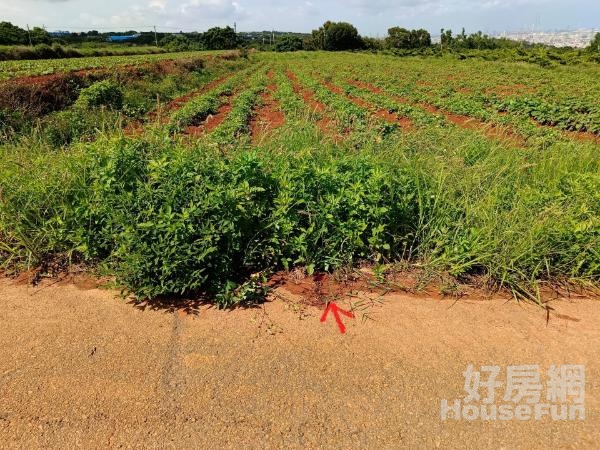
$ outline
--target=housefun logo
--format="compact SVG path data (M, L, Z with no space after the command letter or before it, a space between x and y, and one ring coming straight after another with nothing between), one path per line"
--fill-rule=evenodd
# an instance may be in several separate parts
M550 419L554 421L568 421L585 420L585 365L551 365L543 381L539 365L508 366L506 370L505 383L500 380L502 371L501 366L482 366L477 372L473 365L469 365L463 374L465 378L464 387L465 397L451 402L445 399L441 401L441 421L455 420L480 421L508 421L515 420L524 421Z

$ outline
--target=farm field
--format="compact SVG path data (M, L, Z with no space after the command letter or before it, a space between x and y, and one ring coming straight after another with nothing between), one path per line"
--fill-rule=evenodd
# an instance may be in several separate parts
M24 76L45 75L69 71L97 69L113 69L129 65L137 65L177 59L185 59L194 56L208 56L218 52L207 52L189 52L167 53L148 54L117 56L103 56L101 57L93 56L77 58L29 60L0 61L0 80L5 80L17 77Z
M0 97L0 266L10 273L37 268L36 277L52 274L73 263L116 277L116 283L140 298L204 293L222 307L262 297L272 274L278 271L299 271L306 275L369 266L376 282L398 286L393 277L401 270L418 270L423 280L441 280L441 293L457 294L463 283L507 289L518 297L540 302L547 286L595 287L600 278L600 68L595 65L543 68L527 64L439 58L399 58L370 54L303 52L286 54L258 53L245 57L204 53L0 63L6 95ZM70 78L62 71L106 69ZM22 83L25 75L37 76L35 83ZM154 63L136 71L139 64ZM18 102L26 94L29 103Z

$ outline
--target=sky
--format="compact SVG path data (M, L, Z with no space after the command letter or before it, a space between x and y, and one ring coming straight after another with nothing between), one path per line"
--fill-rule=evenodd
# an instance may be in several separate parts
M518 31L528 29L544 30L590 28L600 28L600 0L345 0L317 1L313 0L78 0L0 0L0 21L8 21L21 26L45 26L49 31L64 30L74 31L96 29L100 31L138 30L147 31L155 25L159 31L203 31L213 26L237 25L238 31L258 31L275 29L281 31L309 32L327 20L352 22L362 35L384 37L389 27L424 28L438 35L441 27L458 31L464 26L468 32L482 31L487 32Z

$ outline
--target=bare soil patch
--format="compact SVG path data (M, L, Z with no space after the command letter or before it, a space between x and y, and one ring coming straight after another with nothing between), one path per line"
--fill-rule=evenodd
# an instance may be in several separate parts
M202 304L191 316L176 309L137 308L118 297L118 292L53 285L40 290L0 279L0 442L19 447L141 447L382 448L416 447L433 448L487 447L526 448L594 448L600 437L598 377L600 373L600 310L597 302L589 299L556 299L549 322L544 311L534 305L484 298L439 299L402 294L387 294L367 309L361 309L358 298L350 298L339 303L345 309L354 308L356 319L343 318L348 332L342 336L331 318L320 324L323 308L303 305L302 296L277 287L277 296L261 307L221 311ZM584 421L441 421L440 401L463 399L466 366L499 365L505 374L508 365L539 364L544 373L551 364L584 364L586 368L586 409L589 417Z
M228 79L234 75L232 74L227 74L216 79L201 87L201 88L185 94L170 101L163 105L159 104L154 110L149 113L146 119L142 120L137 120L129 123L125 128L124 133L129 136L135 136L140 134L143 132L145 124L157 121L162 124L168 124L169 116L195 97L202 95L223 83Z
M263 136L285 124L285 116L280 106L279 102L274 99L273 95L277 88L276 84L270 84L261 95L261 106L255 109L249 125L250 133L254 144L260 141ZM272 72L269 72L269 78L273 78Z
M185 134L192 136L198 136L212 131L225 121L232 109L232 106L229 100L220 106L216 114L212 114L207 117L202 123L196 126L190 126L185 129Z
M224 83L227 79L231 78L234 74L227 74L216 79L203 86L199 89L193 91L174 99L153 111L149 115L149 120L155 119L159 114L162 116L176 111L182 107L186 103L194 98L211 90Z

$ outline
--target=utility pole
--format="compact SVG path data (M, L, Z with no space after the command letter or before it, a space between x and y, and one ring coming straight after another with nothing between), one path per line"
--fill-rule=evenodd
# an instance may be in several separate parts
M237 24L238 23L234 22L234 31L237 35Z
M28 23L27 25L27 29L29 44L31 46L33 46L32 42L31 35Z
M158 42L157 35L156 26L154 26L154 32L155 40L155 44L158 48Z

